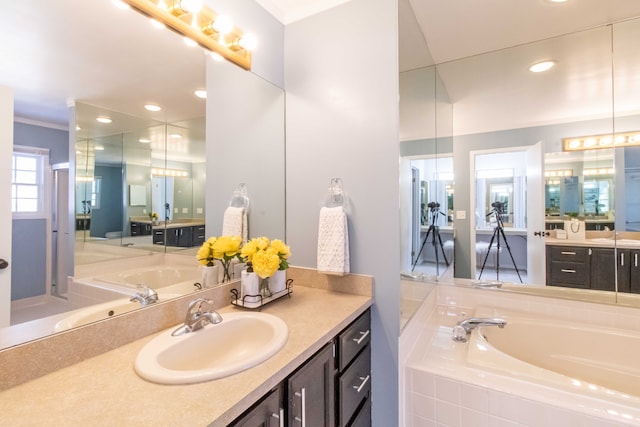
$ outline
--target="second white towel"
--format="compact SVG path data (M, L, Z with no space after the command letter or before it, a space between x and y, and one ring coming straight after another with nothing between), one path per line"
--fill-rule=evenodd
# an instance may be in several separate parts
M327 274L342 275L350 273L349 256L349 250L347 216L342 206L338 207L322 207L320 213L318 237L317 260L317 268L318 272Z
M222 231L222 236L240 236L243 242L246 242L248 237L248 225L246 209L242 207L235 207L229 206L224 213Z

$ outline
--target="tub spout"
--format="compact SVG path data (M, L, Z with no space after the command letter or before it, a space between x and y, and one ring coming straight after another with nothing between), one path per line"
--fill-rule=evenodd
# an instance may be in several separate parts
M503 329L507 322L503 319L499 318L468 318L460 321L457 324L453 329L453 335L452 339L457 342L466 342L468 336L472 330L480 326L497 326Z

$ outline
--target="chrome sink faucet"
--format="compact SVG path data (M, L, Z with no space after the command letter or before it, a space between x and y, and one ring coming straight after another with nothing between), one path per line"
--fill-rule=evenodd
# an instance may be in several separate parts
M158 294L154 289L147 286L138 285L138 288L142 289L141 291L134 294L130 299L131 302L138 301L143 307L150 304L156 303L158 300Z
M172 336L176 336L196 331L202 328L208 324L218 324L224 319L215 311L203 311L202 307L204 303L213 304L212 300L203 298L199 298L190 302L188 308L184 324L182 325L172 332Z
M453 328L453 335L452 339L457 342L466 342L468 336L472 330L480 326L497 326L502 329L507 323L504 319L498 318L475 318L467 318L460 321Z

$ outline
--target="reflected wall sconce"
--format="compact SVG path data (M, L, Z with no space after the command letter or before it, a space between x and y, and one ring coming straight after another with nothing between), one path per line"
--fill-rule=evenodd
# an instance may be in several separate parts
M151 173L153 176L157 176L180 177L188 177L188 172L184 170L172 169L156 168L152 168Z
M235 28L229 19L202 5L201 0L121 0L136 10L154 20L163 24L178 33L247 70L251 70L251 52L255 47L255 37L249 34L243 34L239 29Z
M583 171L583 175L586 176L610 175L615 175L615 169L613 168L590 168L588 169L584 169Z
M572 169L568 169L566 170L545 170L544 175L545 178L562 177L568 177L573 176L573 171Z
M566 138L563 139L563 151L580 151L607 148L612 148L628 146L636 146L640 145L640 131L634 131L632 132L618 133L612 134L594 135L578 137Z

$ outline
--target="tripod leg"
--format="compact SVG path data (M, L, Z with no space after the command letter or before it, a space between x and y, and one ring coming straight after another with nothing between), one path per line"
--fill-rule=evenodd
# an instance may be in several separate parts
M496 228L493 233L486 253L485 258L482 265L480 274L478 278L480 280L484 269L491 250L494 240L497 234L497 228Z
M503 230L501 228L500 231L502 235L509 254L516 272L519 278L521 284L523 282L516 264L515 260L513 256L506 237Z
M435 254L436 270L436 277L439 277L439 259L437 247L437 237L439 232L438 229L433 226L434 233L432 237L432 242L434 249Z
M429 235L432 230L432 226L430 226L427 232L423 241L420 249L413 263L411 271L413 272L416 266L422 252L427 241Z
M446 257L445 250L444 252L441 236L438 229L437 235L441 251L442 251L442 254L447 267L449 266L449 263Z

